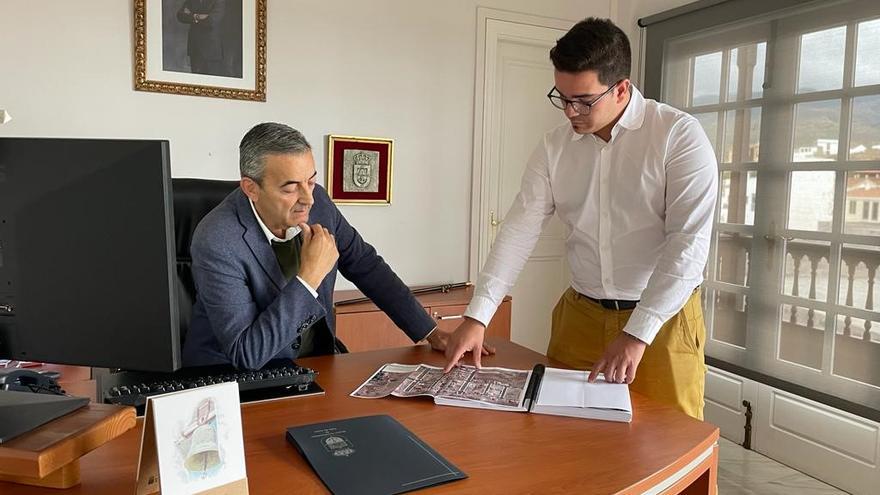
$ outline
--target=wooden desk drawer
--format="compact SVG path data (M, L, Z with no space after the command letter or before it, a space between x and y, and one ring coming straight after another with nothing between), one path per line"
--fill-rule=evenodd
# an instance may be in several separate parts
M346 346L350 352L356 352L394 347L413 346L412 342L393 322L383 311L372 311L368 312L336 314L336 328L337 336Z
M468 305L449 305L447 306L434 306L428 309L432 317L437 323L438 327L448 331L454 331L464 320L463 315ZM502 302L486 330L486 336L498 337L506 340L510 340L510 320L511 302L509 299Z

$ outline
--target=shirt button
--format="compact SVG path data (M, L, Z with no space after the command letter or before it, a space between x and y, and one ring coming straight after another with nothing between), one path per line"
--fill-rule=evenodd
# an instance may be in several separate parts
M605 278L604 281L605 284L611 284L611 280L609 278Z

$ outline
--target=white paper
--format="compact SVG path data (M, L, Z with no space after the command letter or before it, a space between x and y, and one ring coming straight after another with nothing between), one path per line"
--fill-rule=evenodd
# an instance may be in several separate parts
M588 372L553 368L546 368L537 400L537 406L557 406L580 407L607 409L618 409L631 412L631 404L627 385L607 382L601 374L593 384L587 381Z

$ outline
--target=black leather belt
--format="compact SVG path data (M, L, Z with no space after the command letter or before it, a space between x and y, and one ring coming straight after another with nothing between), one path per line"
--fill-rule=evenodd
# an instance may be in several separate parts
M627 300L598 299L579 293L582 297L601 305L604 309L618 310L616 311L634 309L637 305L639 301Z

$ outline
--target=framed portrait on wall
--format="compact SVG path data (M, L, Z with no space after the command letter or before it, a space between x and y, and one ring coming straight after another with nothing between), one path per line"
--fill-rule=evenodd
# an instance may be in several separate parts
M260 101L266 100L266 0L134 0L135 54L135 90Z
M331 199L338 204L363 204L386 205L391 203L392 191L393 139L333 135L329 135L327 150L327 189Z

